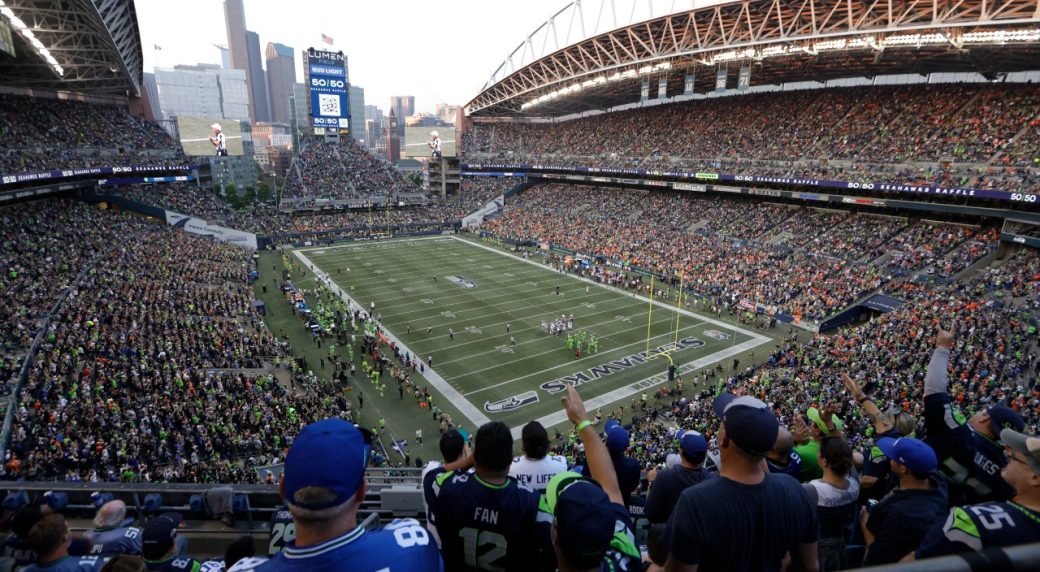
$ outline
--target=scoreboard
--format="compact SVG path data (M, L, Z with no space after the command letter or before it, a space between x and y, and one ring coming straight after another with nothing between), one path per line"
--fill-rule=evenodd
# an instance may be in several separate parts
M307 82L309 92L312 127L329 132L348 133L350 112L349 114L348 81L346 58L342 52L330 52L314 50L307 50L306 55Z

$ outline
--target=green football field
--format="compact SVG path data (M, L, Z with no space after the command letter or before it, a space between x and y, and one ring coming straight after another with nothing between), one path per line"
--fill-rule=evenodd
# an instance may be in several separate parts
M435 396L450 402L472 428L490 420L503 420L518 436L521 425L535 418L549 428L566 420L559 401L565 382L577 383L588 408L608 410L666 382L669 357L684 376L722 360L728 373L735 357L746 366L748 353L773 339L691 311L677 309L664 300L650 305L649 299L550 269L536 252L530 259L475 241L451 235L300 249L293 254L316 272L318 279L329 281L366 311L374 301L379 321L403 349L427 362L432 355L433 367L426 367L425 378ZM598 352L576 355L566 347L566 337L543 333L540 322L574 314L574 332L584 331L598 338Z

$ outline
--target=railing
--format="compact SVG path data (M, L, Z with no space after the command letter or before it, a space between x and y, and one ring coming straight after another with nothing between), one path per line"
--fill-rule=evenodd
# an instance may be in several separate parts
M918 561L866 568L864 570L879 572L999 572L1032 571L1040 570L1040 543L1035 543L1004 548L990 548L982 551Z

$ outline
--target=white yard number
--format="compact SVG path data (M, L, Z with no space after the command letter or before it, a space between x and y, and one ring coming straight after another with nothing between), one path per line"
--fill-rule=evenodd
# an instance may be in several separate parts
M340 96L336 94L318 94L319 100L319 114L322 116L328 116L337 117L341 116L340 100Z

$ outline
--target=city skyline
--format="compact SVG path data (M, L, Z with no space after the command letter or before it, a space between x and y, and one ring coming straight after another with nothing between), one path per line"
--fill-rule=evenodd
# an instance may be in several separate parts
M272 0L244 0L244 28L258 33L260 46L275 42L292 47L297 55L311 46L320 50L322 33L333 38L333 51L343 51L350 59L350 82L365 89L366 100L388 110L391 96L405 94L416 96L415 111L434 114L437 104L465 105L477 93L504 57L547 17L565 5L568 0L533 0L509 19L506 32L485 22L498 19L490 4L468 0L436 5L415 0L397 0L390 13L400 17L388 19L386 5L319 2L315 0L298 0L288 12ZM152 72L157 65L165 68L202 63L221 64L220 52L214 45L229 44L223 0L182 0L175 11L163 2L136 2L142 41L145 72ZM296 78L302 78L302 58L296 57ZM454 30L467 25L465 33Z

